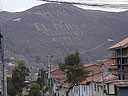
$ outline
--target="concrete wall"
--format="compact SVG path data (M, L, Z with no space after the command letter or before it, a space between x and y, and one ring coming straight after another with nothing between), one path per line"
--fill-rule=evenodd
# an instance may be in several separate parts
M80 85L80 89L79 93L80 91L80 96L90 96L90 86L88 85Z
M113 83L114 82L109 82L105 84L105 88L107 92L107 94L111 94L112 95L113 94L114 96L115 92L115 87Z
M124 88L119 88L119 91L117 92L119 92L117 96L128 96L128 87Z

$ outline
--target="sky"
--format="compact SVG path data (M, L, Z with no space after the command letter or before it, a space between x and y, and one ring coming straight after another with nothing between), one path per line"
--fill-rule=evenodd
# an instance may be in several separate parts
M32 7L35 6L39 5L43 3L42 1L32 0L0 0L0 4L1 2L0 7L2 10L3 11L16 12L18 12L23 11Z
M0 7L2 11L17 12L23 11L32 7L35 6L39 5L44 3L45 2L34 0L0 0ZM123 4L127 3L128 5L128 0L61 0L64 1L74 1L79 2L77 1L82 2L100 2L115 3L125 3Z

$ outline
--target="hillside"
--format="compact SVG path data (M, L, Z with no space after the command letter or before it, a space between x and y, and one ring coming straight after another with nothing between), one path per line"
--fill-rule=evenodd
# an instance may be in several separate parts
M80 52L80 55L83 63L92 63L99 59L105 58L111 55L107 48L113 44L127 37L128 37L128 12L117 13L107 12L97 11L85 10L78 8L77 7L65 4L54 4L56 3L50 4L46 4L34 7L26 11L17 13L8 13L4 14L2 13L1 12L0 17L4 19L0 19L1 24L7 24L3 31L4 31L5 35L5 53L6 58L9 58L13 56L17 59L21 59L21 58L27 62L30 66L34 64L34 65L38 65L43 63L46 62L46 56L49 54L53 55L53 57L54 67L59 62L64 59L65 56L70 53L75 51L77 48ZM18 17L22 18L20 22L11 22L11 20L15 18L20 18ZM108 42L107 39L110 38L114 40L114 42Z

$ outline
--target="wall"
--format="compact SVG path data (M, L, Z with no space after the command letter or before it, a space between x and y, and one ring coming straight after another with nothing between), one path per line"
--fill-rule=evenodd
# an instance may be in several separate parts
M128 96L128 87L124 88L119 88L119 94L117 95L122 96Z
M111 83L107 83L105 86L105 88L108 94L115 94L115 88L113 82L109 82Z

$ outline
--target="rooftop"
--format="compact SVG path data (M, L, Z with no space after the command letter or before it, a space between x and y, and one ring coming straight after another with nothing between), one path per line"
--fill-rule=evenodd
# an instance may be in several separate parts
M81 83L82 84L87 84L89 82L93 82L91 81L96 82L98 82L102 80L102 73L97 73L99 74L94 74L92 79L92 76L90 76L84 79ZM104 77L108 76L110 73L104 73L103 76Z
M102 70L102 69L100 64L86 64L88 65L84 65L86 71L87 70L93 72L93 74L95 74L103 71Z
M106 82L104 83L112 82L110 81L114 82L113 81L118 79L118 76L115 76L108 79L103 80Z
M109 69L116 69L118 67L116 66L115 65L112 59L106 59L105 58L106 62L104 62L104 65Z
M56 79L56 81L61 83L65 81L66 81L67 77L66 78L66 73L65 72L60 70L61 69L56 69L52 70L52 79L53 77L55 81Z
M128 80L115 80L114 83L116 86L121 87L128 87Z
M108 50L112 50L117 49L121 47L125 48L128 47L128 38L125 39L118 43L108 48Z

